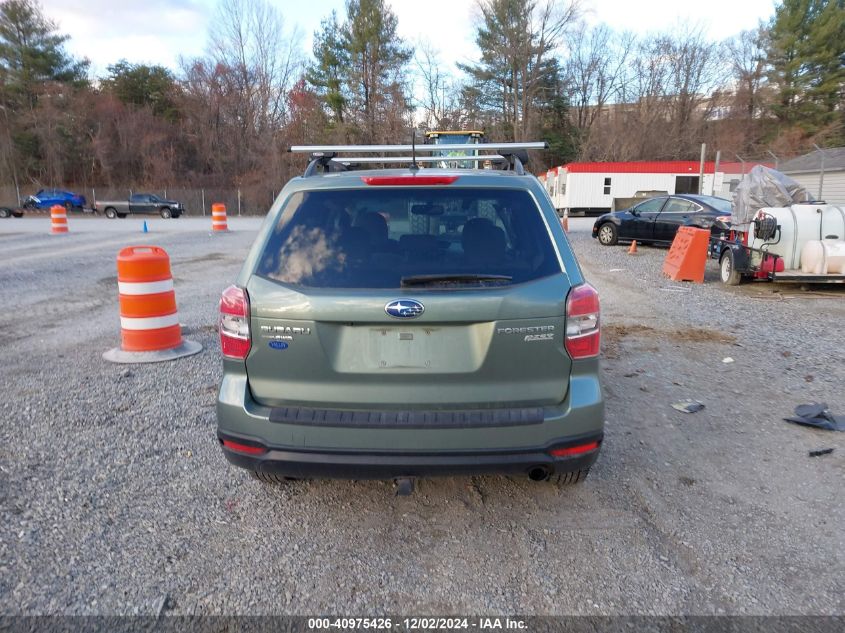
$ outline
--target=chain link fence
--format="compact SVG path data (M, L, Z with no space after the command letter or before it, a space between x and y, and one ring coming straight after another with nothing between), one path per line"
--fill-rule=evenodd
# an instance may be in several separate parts
M279 190L263 190L258 188L242 189L212 188L141 188L137 189L113 187L82 187L70 186L44 187L44 189L57 189L83 195L89 208L96 200L101 208L102 201L115 200L127 200L132 193L145 193L180 202L184 205L186 216L210 216L211 205L215 203L225 203L229 216L246 215L266 215ZM0 206L13 207L21 206L24 200L38 191L39 187L22 187L18 190L14 185L0 186Z

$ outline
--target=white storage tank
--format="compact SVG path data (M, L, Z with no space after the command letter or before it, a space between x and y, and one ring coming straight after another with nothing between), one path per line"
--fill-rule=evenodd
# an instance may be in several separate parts
M789 207L763 208L754 217L760 217L766 214L773 216L780 227L780 234L767 242L756 237L754 223L750 224L749 246L756 248L764 247L767 251L783 258L785 270L795 270L801 268L801 256L804 246L810 241L845 241L845 209L835 205L806 203L808 204L796 204Z
M828 239L809 241L804 245L801 254L801 271L806 274L824 275L831 274L845 274L845 241Z

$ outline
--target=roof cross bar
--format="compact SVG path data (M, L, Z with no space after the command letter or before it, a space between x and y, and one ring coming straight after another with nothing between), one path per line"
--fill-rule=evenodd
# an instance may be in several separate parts
M501 162L506 160L506 157L498 154L489 154L485 155L431 156L416 157L416 162L421 163L433 163L459 161L478 162L490 161L495 162ZM357 156L355 157L337 157L331 158L332 162L344 164L379 163L412 163L413 156L383 156L363 157Z
M404 145L326 145L304 146L290 146L288 151L294 153L385 153L416 153L451 152L458 151L473 152L483 150L494 151L502 153L520 150L541 150L549 148L547 143L539 142L501 143L458 144L451 145L447 144Z

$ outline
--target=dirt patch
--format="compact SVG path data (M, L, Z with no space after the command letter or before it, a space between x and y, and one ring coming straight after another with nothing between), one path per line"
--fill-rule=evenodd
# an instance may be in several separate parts
M636 324L632 325L617 324L602 326L602 335L607 340L618 340L627 336L646 334L654 332L654 328L648 326Z
M647 336L651 339L658 338L680 342L703 343L734 344L737 340L735 336L720 331L703 328L685 328L673 330L660 330L641 324L613 324L602 326L603 349L604 358L613 359L619 358L620 351L620 342L627 337L637 337ZM639 351L658 352L660 347L654 346L649 346L645 348L640 348Z
M716 330L700 328L685 328L672 331L667 334L677 341L708 343L733 344L737 341L735 336Z
M620 324L612 324L602 326L602 354L605 359L619 359L621 352L620 342L624 337L652 334L655 330L648 326L637 324L630 325Z

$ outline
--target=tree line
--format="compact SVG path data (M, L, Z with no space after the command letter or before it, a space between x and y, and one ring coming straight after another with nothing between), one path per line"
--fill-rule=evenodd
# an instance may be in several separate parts
M301 160L285 152L290 144L408 142L414 129L482 129L492 141L547 140L551 149L535 157L537 169L574 160L636 160L697 159L701 142L729 153L758 156L768 149L788 157L817 144L845 146L845 0L781 0L771 20L721 43L709 40L701 28L683 25L671 31L637 35L586 23L583 0L476 0L474 38L480 53L477 60L458 63L458 72L427 42L407 42L398 36L398 20L384 0L347 0L343 14L328 14L314 35L311 54L303 50L301 34L268 0L219 0L204 56L180 60L179 70L116 59L103 76L91 77L88 61L73 58L64 48L68 38L35 0L2 0L0 14L0 181L25 187L71 185L275 188L302 168Z

